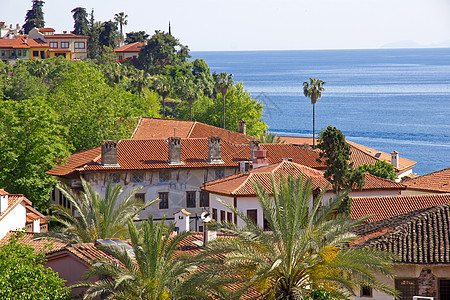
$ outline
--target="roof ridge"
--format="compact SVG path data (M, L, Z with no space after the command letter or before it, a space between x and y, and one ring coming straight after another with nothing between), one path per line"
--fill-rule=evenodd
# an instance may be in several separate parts
M419 177L412 178L408 180L405 180L409 182L410 182L419 178L426 177L424 176L429 176L434 174L448 170L450 170L450 167L449 167L439 170L434 171L429 173L418 176Z

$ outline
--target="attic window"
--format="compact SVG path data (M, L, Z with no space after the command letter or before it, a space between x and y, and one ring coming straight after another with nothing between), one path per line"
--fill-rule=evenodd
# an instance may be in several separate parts
M169 177L170 173L167 171L160 171L159 174L159 182L165 182L169 181Z
M111 174L111 178L114 184L115 183L119 183L120 181L120 174L116 173L112 173L114 174Z
M142 173L133 173L133 182L135 183L139 183L144 181L144 174Z

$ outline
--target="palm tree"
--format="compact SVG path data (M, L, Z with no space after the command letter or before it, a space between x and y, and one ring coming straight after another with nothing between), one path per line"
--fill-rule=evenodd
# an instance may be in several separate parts
M154 90L162 97L163 105L163 118L165 118L165 100L171 93L171 83L169 78L165 76L161 77L159 77L155 82Z
M183 78L179 80L179 88L178 93L180 97L188 103L190 111L190 121L192 121L192 107L195 101L200 97L201 93L199 89L195 83L185 77L183 77Z
M327 83L319 79L316 80L315 78L310 78L308 83L307 81L303 83L303 92L306 97L309 97L313 106L313 148L315 148L315 105L317 101L317 100L321 98L321 92L326 90L322 86Z
M225 119L225 98L227 93L232 89L233 85L232 74L228 74L225 72L218 74L214 72L212 76L215 82L215 86L214 87L215 91L220 93L222 95L223 103L223 128L225 129L226 124Z
M119 25L120 31L120 37L122 43L124 41L123 30L123 25L127 25L127 22L129 21L126 20L128 16L123 12L119 12L121 13L115 14L114 18L115 22Z
M128 225L133 251L104 246L100 247L116 257L121 264L111 260L105 260L92 266L86 275L86 279L96 274L105 276L109 279L95 281L97 282L87 281L76 285L76 287L88 287L83 299L95 299L103 295L108 295L108 299L146 299L150 300L165 299L178 299L184 296L198 294L196 287L189 284L184 280L190 273L196 269L192 260L185 259L176 254L182 240L191 234L184 232L174 236L169 236L175 227L174 223L167 227L164 221L156 223L152 219L143 222L142 235L139 235L133 222L128 219Z
M92 242L98 239L113 238L124 238L128 232L127 227L127 220L137 218L138 213L147 207L157 202L157 200L153 200L147 203L142 203L142 200L135 198L135 193L141 189L141 186L134 186L128 194L122 194L123 186L119 184L113 185L112 180L107 184L104 198L94 191L91 185L82 178L82 184L84 192L76 193L66 185L58 184L57 187L70 203L74 210L73 214L71 210L60 205L54 205L51 207L53 215L49 217L51 221L59 223L63 226L61 230L48 233L48 235L70 243L77 243ZM120 203L117 202L121 199Z
M266 299L302 299L309 291L322 287L339 296L347 296L359 286L369 286L390 294L395 294L394 290L376 279L375 273L393 276L390 268L393 258L389 253L368 249L361 249L347 246L357 237L350 230L362 220L352 220L348 216L334 214L343 197L337 197L324 204L320 200L323 194L316 197L312 203L311 181L290 177L286 180L282 176L278 179L272 178L273 197L259 183L255 184L256 192L270 231L268 234L241 211L223 202L234 213L245 222L246 227L240 227L232 223L212 223L212 227L218 227L223 232L232 234L234 238L228 237L214 240L206 244L206 250L198 258L204 267L198 276L204 278L205 284L209 283L215 294L217 289L232 286L238 295L246 292L250 286Z
M272 132L267 132L260 135L259 139L261 143L271 143L284 144L284 140L283 142L280 137L271 133Z
M139 98L141 98L141 94L144 87L148 86L150 82L150 75L142 70L137 70L133 73L132 78L132 84L136 89L137 93L138 91Z

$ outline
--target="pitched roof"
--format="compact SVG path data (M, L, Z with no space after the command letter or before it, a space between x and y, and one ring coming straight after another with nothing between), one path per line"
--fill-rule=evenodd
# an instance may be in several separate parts
M139 122L131 139L166 139L174 135L174 127L175 129L175 136L183 138L206 138L212 136L218 136L231 143L240 144L247 144L254 139L253 137L236 132L224 129L198 122L194 121L152 118L142 117Z
M66 38L73 39L87 39L90 37L88 36L78 35L71 33L62 33L64 34L59 34L45 35L45 39L56 39L61 38L68 39Z
M120 140L118 143L118 166L111 167L111 166L104 167L101 163L101 151L100 147L74 154L68 158L66 164L57 167L47 172L47 174L59 176L68 176L76 172L109 170L141 170L187 168L222 167L237 167L240 161L249 160L250 156L250 146L247 144L236 145L223 140L221 143L221 156L224 163L220 164L210 164L208 161L208 139L204 138L201 139L192 138L181 140L181 157L184 164L169 164L168 159L168 145L167 140L163 139L149 140ZM260 148L268 151L268 156L269 162L274 163L279 161L283 158L292 158L294 162L317 168L324 168L316 160L318 153L314 151L290 145L280 144L260 144Z
M41 32L55 32L55 29L49 27L47 28L38 28L38 31Z
M47 253L58 251L62 249L67 246L67 244L54 239L49 238L45 238L36 240L34 239L37 235L36 233L24 232L13 231L9 231L0 241L0 247L4 245L9 242L10 238L14 235L18 234L23 236L19 240L19 242L33 247L35 250L40 251Z
M208 182L204 184L203 189L209 192L226 195L243 196L255 196L256 194L253 184L257 182L261 184L266 191L272 192L271 176L278 182L280 174L284 177L292 176L297 177L303 176L308 179L311 179L313 188L319 187L323 189L327 186L327 192L332 190L330 183L323 177L323 173L317 170L296 163L283 160L283 161L253 170L229 176ZM365 174L365 179L366 183L362 190L389 189L400 190L405 188L401 184L374 176L369 174Z
M4 39L0 38L0 48L21 49L28 49L31 47L50 47L46 43L39 39L34 39L26 38L23 36L16 36L16 38L12 39Z
M140 52L141 48L146 44L140 42L136 42L134 43L128 44L114 49L115 52Z
M25 202L25 205L31 206L32 204L32 202L21 194L9 194L8 197L8 206L6 210L1 213L0 214L0 221L18 205L23 202Z
M429 191L433 192L437 192L450 193L450 167L445 169L426 174L406 181L402 182L408 189Z
M387 196L359 197L352 197L352 206L350 216L353 218L360 218L373 215L368 220L368 222L376 221L403 214L408 212L443 204L450 203L450 194L436 194L432 195L409 195Z
M385 220L379 221L378 232L374 232L373 226L368 230L368 234L360 239L359 247L369 247L377 249L390 251L400 257L399 263L418 264L450 264L450 208L448 204L444 204L423 210L417 210L404 215ZM370 225L364 225L358 229L363 234L364 226Z

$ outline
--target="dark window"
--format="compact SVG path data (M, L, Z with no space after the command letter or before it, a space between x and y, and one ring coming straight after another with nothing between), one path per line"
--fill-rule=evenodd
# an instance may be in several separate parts
M271 229L269 225L269 223L265 216L264 215L263 224L263 230L266 231L271 231Z
M160 171L159 174L159 181L161 182L165 182L169 181L169 174L171 174L167 171Z
M40 51L40 55L41 59L45 59L45 51ZM64 56L65 58L65 54L64 52Z
M450 279L439 279L439 299L450 299Z
M233 216L231 212L227 212L227 222L231 222L229 223L233 222L232 217Z
M51 197L52 203L54 203L56 199L56 193L55 186L53 186L52 189L51 193Z
M224 177L224 169L216 169L215 172L215 178L218 179Z
M217 209L213 208L212 211L212 219L216 220L217 221L218 221L217 214Z
M371 288L367 286L362 286L361 289L360 296L363 297L372 297L372 288Z
M139 183L144 181L144 174L142 173L133 173L133 182L135 183Z
M69 42L61 42L61 48L69 48Z
M4 51L3 49L1 53L4 58L5 55L5 49Z
M38 57L39 55L39 51L33 51L33 55L34 57Z
M145 193L136 193L135 195L135 199L138 199L142 202L140 203L145 203Z
M225 212L226 211L222 210L220 212L220 220L221 222L225 222L226 221L225 216Z
M13 49L11 52L11 56L15 56L15 51Z
M196 192L194 191L187 191L186 194L186 206L189 208L195 208L196 206Z
M255 224L259 224L257 222L257 210L255 209L250 209L252 210L247 210L247 217L251 219Z
M22 56L22 51L20 50L18 50L18 56Z
M200 194L200 207L209 207L209 202L210 204L209 197L209 193L205 191L201 191Z
M27 54L27 50L23 50L23 56L26 56Z
M417 295L417 279L415 278L409 278L405 279L396 279L395 282L395 287L400 293L400 298L398 299L405 300L410 300L414 297L413 296Z
M116 173L112 174L110 175L112 176L110 176L114 184L115 183L119 183L120 181L120 174Z
M160 192L158 196L161 201L159 204L159 208L162 209L167 209L169 208L168 193L169 192Z

